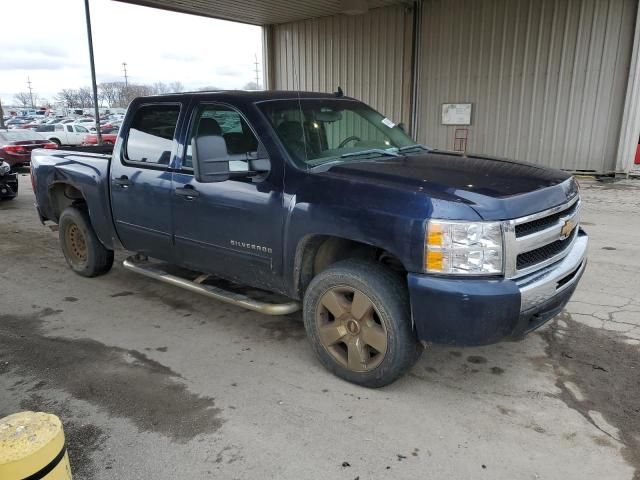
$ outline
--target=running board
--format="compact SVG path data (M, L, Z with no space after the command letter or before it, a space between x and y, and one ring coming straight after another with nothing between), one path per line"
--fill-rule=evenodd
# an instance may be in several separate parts
M242 294L231 292L215 286L199 283L206 279L206 275L202 275L194 281L187 280L168 273L147 261L137 259L135 255L123 260L123 266L127 269L140 274L211 298L238 306L267 315L286 315L300 310L301 306L299 302L293 301L282 303L268 303L254 299Z

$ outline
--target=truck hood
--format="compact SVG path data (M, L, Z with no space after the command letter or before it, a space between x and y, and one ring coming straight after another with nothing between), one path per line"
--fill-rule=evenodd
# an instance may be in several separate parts
M535 165L479 155L463 155L433 151L424 154L353 162L335 165L328 170L326 174L347 177L352 181L384 184L392 188L409 189L432 198L468 204L485 220L500 220L516 218L538 212L565 202L577 193L577 188L568 173Z

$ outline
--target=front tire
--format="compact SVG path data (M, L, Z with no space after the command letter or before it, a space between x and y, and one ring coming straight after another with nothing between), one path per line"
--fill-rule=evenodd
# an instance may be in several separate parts
M65 209L62 213L59 220L59 238L64 256L68 264L75 273L87 277L93 277L105 274L112 268L114 257L114 252L104 247L96 235L91 224L88 213L83 209L73 206Z
M339 377L356 384L373 388L381 387L392 383L409 370L418 359L423 349L411 324L408 290L406 286L398 275L378 263L354 259L338 262L320 273L313 279L305 293L303 311L304 322L307 334L320 361L327 369Z

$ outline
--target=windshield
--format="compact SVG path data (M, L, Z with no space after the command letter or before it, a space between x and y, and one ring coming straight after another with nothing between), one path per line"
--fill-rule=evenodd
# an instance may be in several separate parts
M326 99L299 99L268 101L259 103L259 107L269 120L287 151L298 165L304 168L314 167L331 162L345 162L357 159L385 156L395 156L400 148L411 146L417 144L393 122L361 102L347 99Z

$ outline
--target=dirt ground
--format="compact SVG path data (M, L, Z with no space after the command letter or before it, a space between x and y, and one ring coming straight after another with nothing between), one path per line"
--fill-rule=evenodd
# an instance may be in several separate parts
M94 279L81 278L68 270L58 247L57 234L38 224L28 177L23 176L18 199L0 203L0 417L23 409L42 410L58 414L65 424L74 479L276 478L399 479L640 479L640 181L607 183L582 180L583 224L591 237L588 268L567 310L544 328L521 341L471 349L431 347L407 377L381 390L367 390L338 380L319 366L306 340L299 315L270 318L217 302L135 275L116 264L108 275Z

